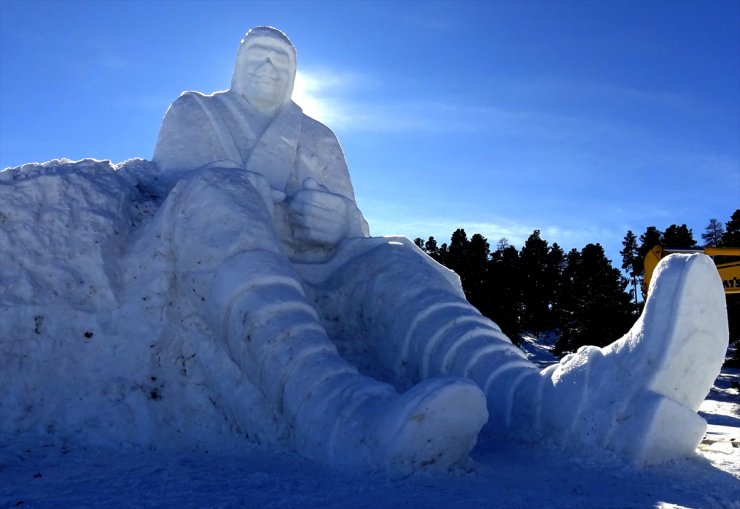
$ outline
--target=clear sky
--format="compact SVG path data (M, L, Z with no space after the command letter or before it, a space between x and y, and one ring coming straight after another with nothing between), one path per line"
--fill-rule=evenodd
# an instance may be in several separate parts
M0 168L61 157L123 160L133 157L151 158L162 115L183 89L207 92L228 88L238 42L248 28L265 23L286 31L298 50L299 77L294 98L309 113L333 128L343 145L359 203L375 235L398 233L413 237L434 235L441 244L458 227L485 235L493 247L502 236L519 248L534 229L566 250L599 241L618 267L621 242L628 228L639 234L647 227L687 223L697 240L711 217L726 222L740 203L740 1L627 1L342 2L4 1L0 1Z

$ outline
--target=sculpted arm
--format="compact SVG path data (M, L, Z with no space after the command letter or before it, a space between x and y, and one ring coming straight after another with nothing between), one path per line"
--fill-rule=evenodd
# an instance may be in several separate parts
M344 155L337 139L333 132L318 122L309 119L303 133L305 138L298 148L297 161L298 177L302 186L288 199L293 240L299 243L327 247L333 247L346 238L370 236L367 224L355 201L354 193Z

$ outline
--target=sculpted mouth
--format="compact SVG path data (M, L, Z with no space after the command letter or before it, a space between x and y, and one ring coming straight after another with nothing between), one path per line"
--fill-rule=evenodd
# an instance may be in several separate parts
M262 77L254 75L254 74L247 75L253 83L260 84L265 84L270 85L280 82L279 78Z

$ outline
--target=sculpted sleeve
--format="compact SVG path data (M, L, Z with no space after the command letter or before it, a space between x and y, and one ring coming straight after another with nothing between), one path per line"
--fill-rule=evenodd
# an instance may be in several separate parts
M299 142L296 167L298 177L301 182L309 177L335 194L343 196L349 200L352 205L348 218L349 236L354 237L362 237L369 236L368 224L357 206L354 192L344 154L336 136L328 127L308 117L304 117L300 143Z
M354 202L355 196L344 154L335 134L328 127L315 120L305 116L302 129L302 136L298 147L297 170L300 180L310 177L334 193L347 197Z
M215 126L207 111L209 97L197 92L184 92L170 107L166 113L161 126L154 154L153 160L163 172L174 171L191 170L216 163L220 166L229 167L240 165L233 158L228 156L217 134Z

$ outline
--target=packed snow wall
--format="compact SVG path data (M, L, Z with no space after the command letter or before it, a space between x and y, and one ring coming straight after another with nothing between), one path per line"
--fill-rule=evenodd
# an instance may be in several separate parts
M77 162L57 160L42 164L30 164L0 172L0 245L2 249L0 311L0 381L4 394L0 401L0 435L32 434L54 441L120 446L125 444L158 447L232 448L258 441L278 441L283 433L279 420L266 409L258 392L242 375L196 314L187 308L187 299L178 298L178 289L172 276L172 260L163 228L151 220L168 188L159 180L156 166L138 158L116 166L107 161L84 160ZM224 398L241 400L238 407L220 404Z

